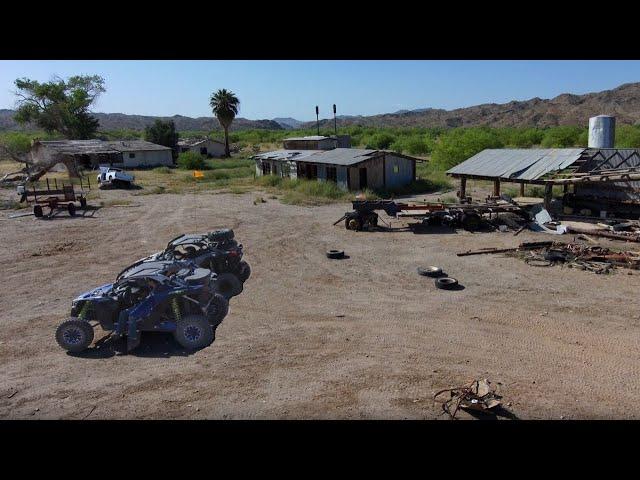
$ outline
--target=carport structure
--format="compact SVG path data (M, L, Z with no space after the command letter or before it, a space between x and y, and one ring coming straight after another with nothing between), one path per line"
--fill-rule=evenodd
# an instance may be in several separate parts
M520 193L523 197L525 184L532 184L545 185L545 205L550 203L553 183L548 177L556 172L565 171L574 172L589 158L584 155L587 149L583 148L558 148L556 149L487 149L482 151L446 172L449 176L460 179L460 188L458 195L461 200L466 199L466 179L473 179L494 181L493 196L499 197L501 182L520 183Z

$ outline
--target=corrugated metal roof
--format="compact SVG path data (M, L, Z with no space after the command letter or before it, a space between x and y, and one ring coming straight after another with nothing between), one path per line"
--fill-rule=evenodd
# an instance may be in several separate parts
M565 149L486 149L447 171L447 174L491 177L509 179L536 180L553 171L562 170L576 161L580 158L585 149L569 148Z
M43 146L64 154L84 154L107 153L113 153L135 151L170 150L168 147L141 140L106 141L98 140L57 140L55 141L38 141Z
M319 136L314 136L294 137L285 138L284 141L290 141L288 140L295 141L316 141L325 139L329 139L330 137L323 136Z
M375 156L379 153L384 153L384 151L378 150L347 148L337 148L330 150L281 150L259 154L254 156L254 158L262 159L285 160L289 160L305 162L326 164L348 166L359 163Z
M190 139L186 138L188 139L183 139L178 141L177 144L179 146L196 146L203 143L210 141L216 143L223 144L224 146L224 142L219 140L216 140L208 138L200 138Z

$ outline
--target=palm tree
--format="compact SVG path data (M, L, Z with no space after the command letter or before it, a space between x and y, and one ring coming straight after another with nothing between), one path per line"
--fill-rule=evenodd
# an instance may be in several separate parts
M210 105L214 114L217 118L224 130L225 142L225 156L230 158L230 152L228 136L228 131L230 126L238 112L240 102L233 92L224 89L220 89L212 94L210 100Z

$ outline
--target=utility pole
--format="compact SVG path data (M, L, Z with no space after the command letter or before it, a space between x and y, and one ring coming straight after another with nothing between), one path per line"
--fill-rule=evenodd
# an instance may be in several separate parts
M317 133L318 137L320 135L319 128L319 107L317 106L314 108L316 109L317 123Z
M337 128L336 111L336 106L337 105L333 104L334 122L334 130L336 137L337 135Z

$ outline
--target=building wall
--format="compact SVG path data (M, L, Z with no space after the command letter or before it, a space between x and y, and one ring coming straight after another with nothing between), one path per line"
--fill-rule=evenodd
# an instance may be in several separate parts
M337 185L341 188L345 190L349 189L348 188L348 179L347 181L348 173L348 168L339 166L337 168Z
M205 147L207 150L207 155L218 158L223 157L225 153L225 148L224 144L210 140L205 141L207 142L196 145L190 146L180 146L179 149L180 152L189 151L194 152L199 154L202 147Z
M350 190L360 190L364 187L360 185L360 169L366 169L367 173L367 184L366 188L373 189L384 187L384 178L383 157L382 156L365 161L349 168Z
M415 179L415 161L396 156L392 154L385 154L386 186L386 188L394 188L409 184Z
M123 166L126 168L163 166L164 165L169 166L173 165L172 150L154 150L152 151L146 151L124 152L122 153L123 161ZM135 154L134 158L130 158L130 154Z

